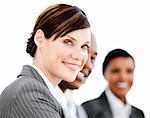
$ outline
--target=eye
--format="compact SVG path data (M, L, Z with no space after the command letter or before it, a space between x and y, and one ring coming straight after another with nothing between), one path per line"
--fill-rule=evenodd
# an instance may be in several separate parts
M81 48L85 50L88 50L89 49L89 45L85 44L86 45L82 45Z
M111 73L115 73L113 74L118 73L119 73L120 70L118 69L113 69L112 68Z
M95 63L96 58L92 56L91 57L91 63Z
M135 71L133 69L127 69L127 73L131 74Z
M70 39L66 39L64 40L63 41L64 44L72 45L73 43Z
M91 62L94 63L96 58L97 57L91 56Z

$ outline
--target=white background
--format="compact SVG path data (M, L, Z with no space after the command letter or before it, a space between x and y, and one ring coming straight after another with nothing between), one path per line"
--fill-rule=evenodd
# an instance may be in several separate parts
M104 89L106 84L101 72L101 68L102 62L107 53L112 49L117 48L122 48L128 51L135 59L136 63L136 67L134 80L134 84L132 88L129 92L127 96L128 101L133 105L143 110L147 118L150 116L149 108L150 106L150 75L148 71L150 70L150 4L149 0L81 0L44 0L7 0L3 1L1 0L0 3L0 94L7 85L13 81L20 72L22 65L26 64L31 62L31 58L26 54L25 49L27 39L32 31L35 21L37 17L45 8L51 4L58 3L67 3L71 4L76 5L82 9L87 15L91 24L91 28L96 36L98 47L98 55L95 69L94 70L85 84L78 90L74 92L74 97L78 105L85 101L99 96Z

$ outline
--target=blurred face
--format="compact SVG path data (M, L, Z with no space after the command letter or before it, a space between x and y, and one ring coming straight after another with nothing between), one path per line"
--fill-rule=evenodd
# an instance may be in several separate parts
M75 80L76 81L71 82L61 81L61 85L65 88L73 89L77 89L83 84L84 84L87 78L91 72L95 65L95 61L97 54L97 48L96 44L95 39L92 39L91 41L91 45L89 49L88 59L84 67L78 74Z
M56 40L53 40L54 37L53 36L49 39L40 39L40 41L41 41L39 45L37 43L37 54L40 56L36 56L39 58L36 58L38 63L37 65L40 67L44 74L48 77L50 81L54 84L58 83L61 79L65 81L72 82L76 77L79 71L82 69L86 62L88 57L88 47L89 47L91 42L90 35L90 29L88 28L84 29L82 29L74 31L65 35L65 36L57 38Z
M104 71L104 76L105 78L108 82L109 87L114 94L119 98L121 99L121 100L125 98L126 93L128 92L132 85L133 81L133 77L135 65L133 61L130 57L117 57L111 60L106 68L105 73Z

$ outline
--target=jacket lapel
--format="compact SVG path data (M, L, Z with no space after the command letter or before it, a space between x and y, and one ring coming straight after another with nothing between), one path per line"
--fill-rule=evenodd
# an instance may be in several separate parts
M110 106L108 102L107 98L104 91L101 96L100 96L102 108L103 108L104 116L107 118L113 118Z

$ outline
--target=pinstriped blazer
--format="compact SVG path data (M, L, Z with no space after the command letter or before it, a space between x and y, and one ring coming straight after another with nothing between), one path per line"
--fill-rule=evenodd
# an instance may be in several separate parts
M50 92L48 88L41 77L36 70L34 70L31 66L27 65L25 65L22 70L17 80L16 80L7 87L2 93L0 97L0 118L64 118L63 112L61 107L60 105Z
M112 112L106 96L105 93L106 92L103 92L100 97L97 98L86 102L82 104L82 105L87 113L89 118L113 118ZM129 117L130 118L145 118L143 111L140 111L142 110L136 108L133 106L132 105L131 113Z

